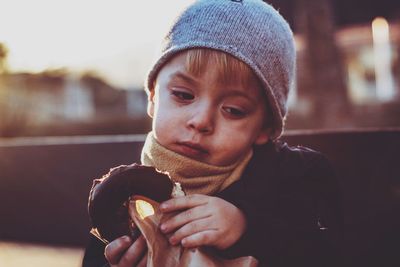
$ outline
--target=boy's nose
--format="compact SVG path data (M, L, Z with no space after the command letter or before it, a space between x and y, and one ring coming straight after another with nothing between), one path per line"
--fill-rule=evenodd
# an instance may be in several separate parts
M214 112L209 108L202 108L196 110L188 121L187 124L188 128L189 128L203 134L209 134L213 132L214 130L214 122L215 112Z

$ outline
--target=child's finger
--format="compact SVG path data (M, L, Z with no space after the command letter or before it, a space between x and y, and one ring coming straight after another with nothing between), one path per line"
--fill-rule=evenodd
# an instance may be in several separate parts
M204 230L206 231L199 232L189 236L185 237L181 242L182 246L186 247L187 248L192 248L201 246L206 245L214 245L215 242L217 237L216 232L215 230Z
M195 194L194 195L190 195L181 197L173 198L161 203L160 208L161 212L169 212L178 210L191 208L195 206L207 204L208 200L210 197L205 195Z
M147 254L144 254L143 258L141 260L137 265L137 267L146 267L147 265Z
M170 243L173 245L175 245L179 243L185 238L204 231L212 230L216 231L217 229L216 228L212 228L212 223L208 216L207 218L204 218L190 222L190 223L186 224L176 231L169 239Z
M104 255L108 262L113 265L118 263L122 255L129 247L132 243L131 239L127 236L123 236L121 237L116 239L108 244L105 249Z
M209 217L212 215L205 205L201 205L203 206L197 206L193 208L189 209L186 210L179 213L165 221L161 224L160 228L163 233L169 233L182 226L193 221Z
M118 263L118 266L125 267L129 267L134 265L138 263L142 260L142 258L146 256L145 253L147 249L146 242L143 236L141 235L128 249L123 255Z

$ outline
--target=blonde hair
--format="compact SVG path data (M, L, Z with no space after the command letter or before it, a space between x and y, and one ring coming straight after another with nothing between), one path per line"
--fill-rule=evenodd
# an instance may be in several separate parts
M261 89L262 89L261 83L249 66L240 60L225 52L204 48L198 48L185 51L186 57L186 68L189 73L197 77L202 75L206 71L210 63L217 73L217 77L219 77L219 82L224 85L239 83L245 87L251 85L255 85Z

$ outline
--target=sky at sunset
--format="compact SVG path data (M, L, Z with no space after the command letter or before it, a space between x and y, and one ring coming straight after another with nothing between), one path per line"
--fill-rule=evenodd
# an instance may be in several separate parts
M29 71L36 72L51 68L60 68L65 67L74 71L93 70L103 75L117 86L130 87L141 85L161 37L167 26L178 10L191 1L191 0L97 0L0 0L0 42L7 46L9 51L8 62L11 71Z

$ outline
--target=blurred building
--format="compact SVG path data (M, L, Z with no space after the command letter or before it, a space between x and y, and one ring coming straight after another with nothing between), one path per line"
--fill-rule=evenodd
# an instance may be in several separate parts
M298 128L330 128L353 127L391 127L400 126L400 20L388 23L389 37L381 50L374 45L372 22L345 27L334 32L333 39L337 49L337 63L326 63L330 66L319 63L314 71L307 66L305 37L301 34L296 34L296 40L298 57L297 70L297 84L293 98L290 102L290 113L288 121L288 127L293 129ZM332 73L331 67L336 67L342 74L329 78L324 77L320 84L316 84L319 75L323 75L324 70ZM327 109L316 111L315 106L319 101L322 105L321 109ZM319 123L318 112L323 113L323 123ZM342 79L342 85L334 79ZM377 75L383 76L379 83ZM328 89L333 91L326 96ZM329 110L329 105L333 106Z
M115 126L114 121L119 122L137 119L143 119L146 115L146 98L144 90L139 90L135 87L131 90L123 90L112 86L98 76L87 74L80 76L61 71L49 71L41 73L11 73L1 75L0 102L0 136L17 136L29 133L33 129L61 127L65 129L75 126L82 128L78 132L90 124L90 129L84 131L88 134L106 132L105 128L111 128ZM95 132L98 125L99 132Z
M290 23L296 36L296 40L298 56L296 90L290 102L290 113L286 124L288 129L294 129L380 127L389 127L400 126L399 74L399 54L400 40L399 36L400 14L400 4L395 1L384 0L380 1L368 0L364 1L326 0L313 1L303 0L286 0L274 1L270 1Z

